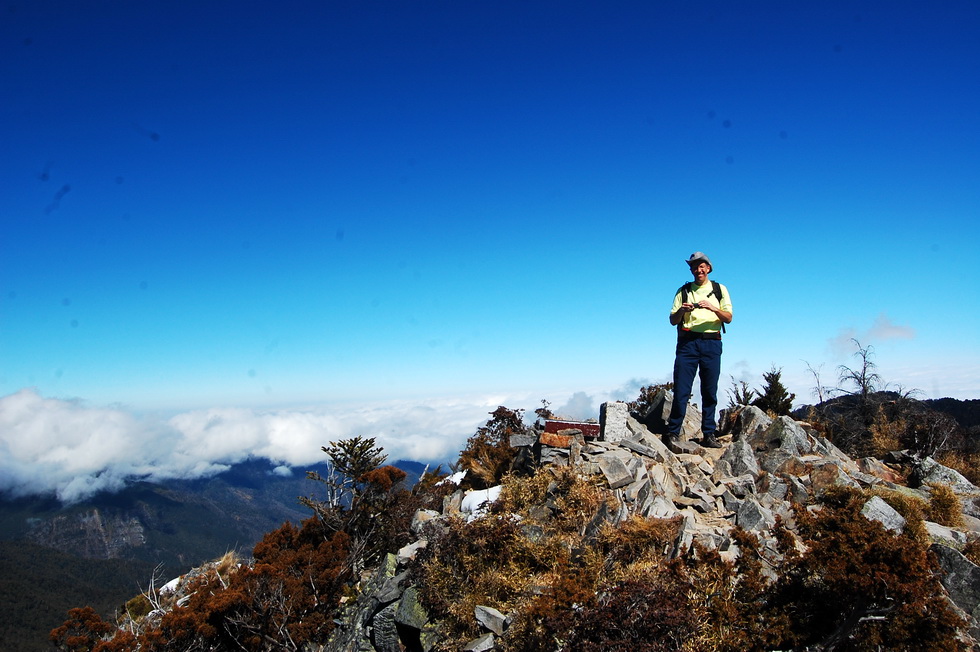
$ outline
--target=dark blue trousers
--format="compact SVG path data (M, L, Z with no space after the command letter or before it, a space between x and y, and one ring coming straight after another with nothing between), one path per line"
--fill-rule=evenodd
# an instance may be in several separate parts
M717 402L717 390L721 367L722 341L709 339L680 339L677 344L673 374L674 385L672 406L668 423L668 434L679 434L686 412L692 393L695 374L700 376L702 400L702 420L701 429L703 435L714 435L716 428L715 414Z

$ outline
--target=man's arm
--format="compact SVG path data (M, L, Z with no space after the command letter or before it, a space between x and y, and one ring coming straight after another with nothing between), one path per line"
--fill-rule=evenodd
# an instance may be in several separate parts
M670 313L669 318L670 324L675 326L682 322L686 314L693 310L697 305L689 303L684 303L674 312ZM729 321L731 318L729 315Z
M723 296L719 296L719 306L715 306L706 301L701 301L697 307L701 307L711 310L723 324L730 324L733 318L731 300L726 287L721 285Z
M723 310L709 305L701 306L712 310L715 314L722 322L726 324L730 324L732 320L732 312Z

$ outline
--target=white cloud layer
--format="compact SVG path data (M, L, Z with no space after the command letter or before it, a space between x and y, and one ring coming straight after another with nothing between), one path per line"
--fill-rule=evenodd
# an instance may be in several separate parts
M326 460L320 446L353 436L374 437L392 462L403 458L427 463L454 460L467 439L499 404L518 409L524 404L507 404L508 397L499 396L318 407L302 410L259 411L237 408L213 408L182 413L170 418L141 418L122 409L91 407L79 401L44 398L31 388L0 398L0 492L13 496L54 494L65 503L79 501L100 491L117 491L131 478L154 481L211 476L249 457L266 458L282 467L311 466Z

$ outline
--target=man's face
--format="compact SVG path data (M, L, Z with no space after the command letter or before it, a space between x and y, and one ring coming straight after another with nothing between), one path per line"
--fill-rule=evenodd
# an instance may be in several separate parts
M707 277L711 270L710 265L704 262L701 262L696 265L692 264L690 267L691 272L694 277L695 281L698 285L702 285L706 281Z

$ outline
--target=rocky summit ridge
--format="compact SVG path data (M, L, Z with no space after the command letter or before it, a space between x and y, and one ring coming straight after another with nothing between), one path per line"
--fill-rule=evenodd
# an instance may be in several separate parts
M924 525L939 565L944 596L968 625L959 635L964 649L976 649L980 628L980 569L961 552L966 544L980 535L980 489L956 471L927 458L918 459L899 451L883 461L875 458L852 459L808 423L785 416L774 417L753 406L739 406L722 411L720 418L722 448L703 448L697 442L699 414L693 405L678 442L669 448L660 437L670 408L671 392L663 390L642 413L631 412L626 402L605 403L600 410L600 437L590 438L573 425L548 432L543 426L511 436L509 444L517 450L512 467L516 473L535 474L562 468L588 479L606 495L600 506L585 521L583 536L636 518L673 520L677 534L664 552L673 559L697 546L734 562L742 553L735 530L748 532L756 536L763 558L776 558L782 553L773 528L779 523L793 532L799 509L819 512L821 496L837 488L885 489L928 502L936 485L950 487L960 502L956 528L927 521ZM427 612L414 569L433 537L451 521L483 519L500 493L499 486L480 490L449 490L440 509L418 510L411 525L413 541L394 554L384 556L377 568L365 569L354 594L345 599L327 644L306 646L309 651L384 651L437 649L442 638L440 623ZM498 649L516 616L489 604L476 605L472 617L484 633L467 641L461 649L475 651ZM901 532L910 525L904 516L877 495L869 495L860 514L890 531ZM555 504L544 501L521 526L527 537L544 537L549 520L557 517ZM167 585L175 604L180 602L184 583L179 579ZM458 475L442 481L459 481Z

